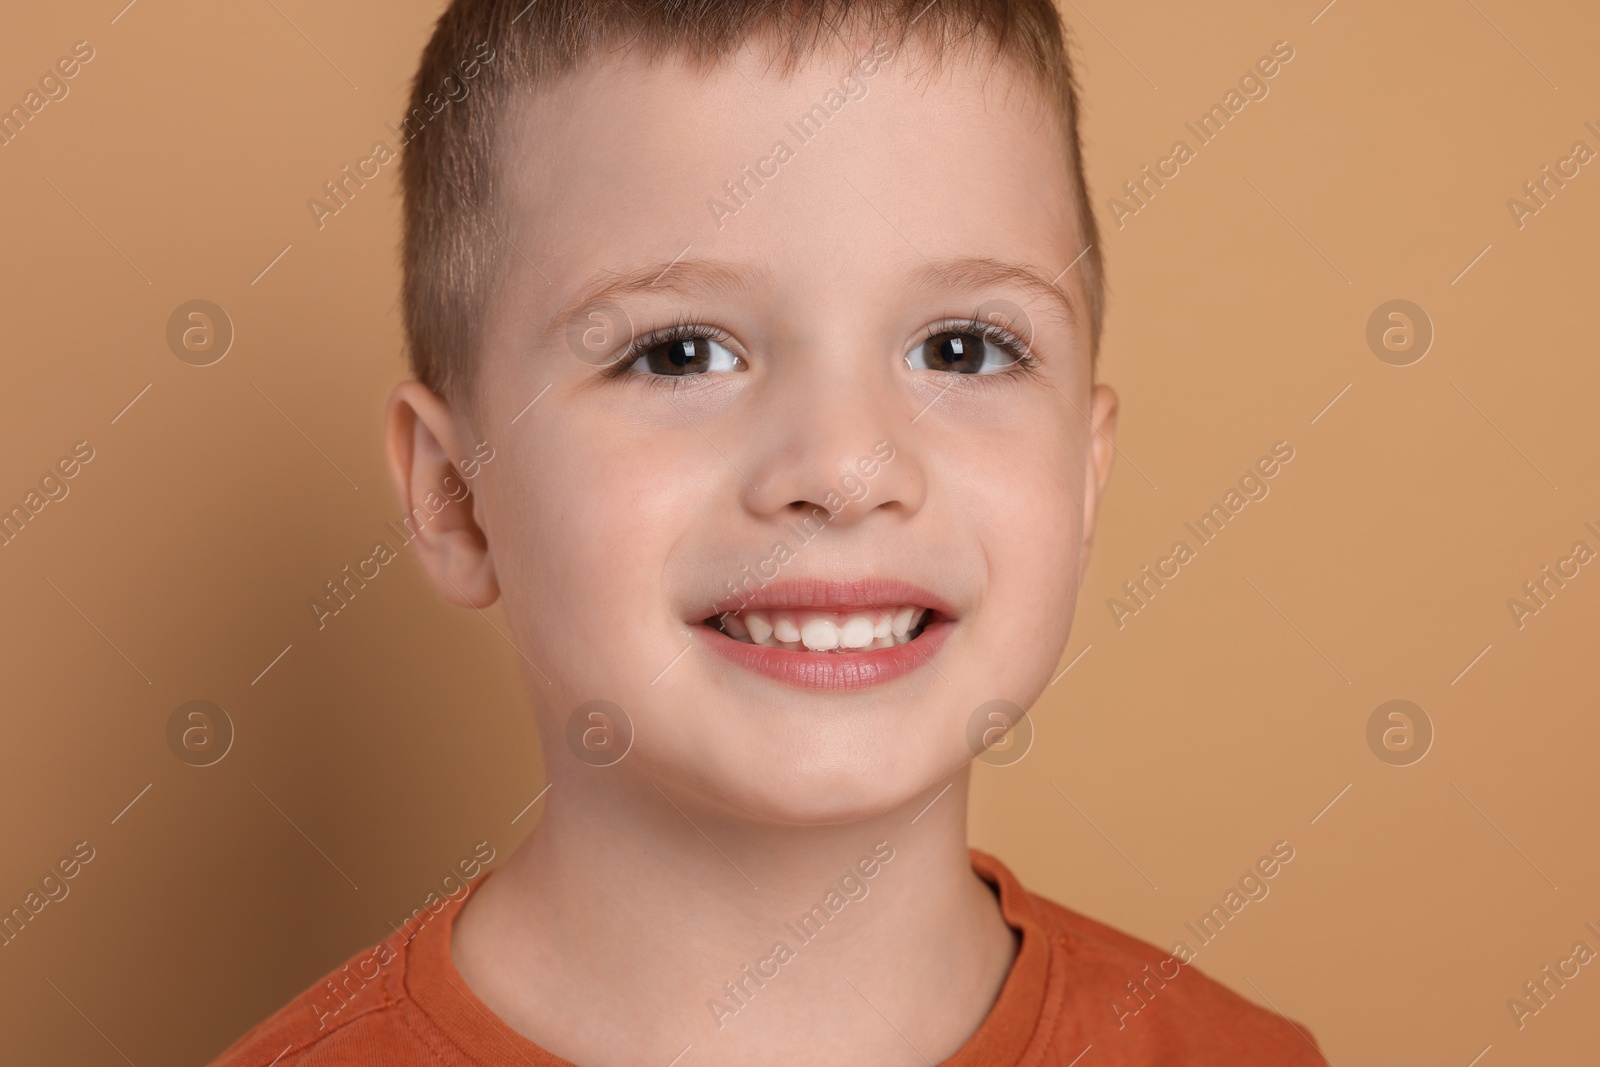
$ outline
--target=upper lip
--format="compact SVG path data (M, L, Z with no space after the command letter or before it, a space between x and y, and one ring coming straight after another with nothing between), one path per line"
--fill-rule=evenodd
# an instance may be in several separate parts
M770 582L744 593L731 594L713 603L703 618L741 610L761 610L808 609L824 611L850 612L909 605L927 609L946 617L954 617L954 609L941 597L922 586L902 579L873 577L844 580L794 577Z

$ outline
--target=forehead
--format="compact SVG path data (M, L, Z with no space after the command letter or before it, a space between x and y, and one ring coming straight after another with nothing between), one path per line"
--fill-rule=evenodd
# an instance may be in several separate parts
M1033 79L990 57L945 56L935 71L915 45L895 54L886 43L862 38L817 53L783 74L753 42L707 70L677 60L616 56L599 60L517 102L497 129L500 202L520 253L505 257L508 272L528 274L537 262L537 302L552 311L581 296L596 279L682 259L712 258L757 266L776 288L803 284L808 295L846 301L955 258L984 258L1032 267L1052 279L1082 252L1068 153L1059 111ZM1060 281L1083 307L1078 271Z

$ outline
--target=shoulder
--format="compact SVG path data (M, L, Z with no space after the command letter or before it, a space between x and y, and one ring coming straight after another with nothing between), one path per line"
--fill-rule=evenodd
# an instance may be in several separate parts
M1325 1062L1307 1028L1241 997L1176 955L1073 911L1020 886L1002 867L999 881L1010 881L1024 908L1052 946L1052 996L1064 1018L1057 1026L1123 1051L1131 1062L1179 1062L1191 1064L1321 1065Z
M301 1064L368 1063L375 1052L389 1053L385 1061L410 1062L410 1053L420 1060L435 1060L437 1053L410 1015L418 1011L405 992L406 942L397 936L360 951L244 1035L213 1062L212 1067L294 1067Z
M1095 989L1076 991L1089 994L1088 1011L1100 1010L1102 1024L1110 1031L1124 1034L1146 1028L1148 1043L1173 1052L1248 1057L1253 1064L1323 1064L1323 1058L1308 1030L1283 1016L1248 1001L1177 956L1030 892L1029 898L1043 926L1061 940L1071 959L1083 966Z

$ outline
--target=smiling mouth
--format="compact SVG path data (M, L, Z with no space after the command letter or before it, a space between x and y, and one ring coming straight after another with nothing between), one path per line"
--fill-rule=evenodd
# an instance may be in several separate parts
M941 618L935 610L915 605L903 604L848 612L819 609L752 609L728 612L703 619L703 624L743 644L815 653L867 652L906 645L917 639L929 625Z

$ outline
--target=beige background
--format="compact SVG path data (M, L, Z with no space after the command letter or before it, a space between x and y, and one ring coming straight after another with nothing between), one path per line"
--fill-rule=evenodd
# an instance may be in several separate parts
M1230 985L1311 1025L1334 1063L1551 1064L1594 1062L1600 1029L1600 969L1589 967L1519 1033L1504 1002L1600 921L1596 703L1600 568L1590 564L1519 632L1505 602L1599 521L1593 329L1600 166L1591 164L1519 231L1505 201L1600 123L1592 5L1475 0L1398 5L1233 3L1224 11L1084 1L1063 8L1078 37L1088 159L1112 285L1103 370L1123 396L1121 450L1064 674L1035 709L1037 745L1017 766L978 769L972 833L1035 889L1166 947L1278 839L1297 857L1195 962ZM438 604L408 555L318 634L305 600L370 547L397 511L381 467L378 419L401 362L396 303L397 177L390 167L319 233L305 200L388 133L437 3L102 1L13 7L0 40L0 103L11 104L81 38L97 55L0 155L5 389L0 395L0 504L16 503L80 439L97 455L0 556L4 750L0 903L9 908L80 839L97 855L0 956L0 1031L8 1064L198 1064L402 916L479 839L508 852L536 815L510 822L542 787L538 750L501 622ZM1120 631L1105 603L1279 439L1297 450L1270 489ZM1280 39L1296 50L1271 87L1119 231L1105 202ZM203 369L176 360L163 336L172 309L197 296L224 306L238 331L227 358ZM226 707L238 734L224 761L200 770L176 760L164 736L173 708L195 698ZM1428 356L1408 368L1380 363L1364 341L1368 314L1394 297L1420 303L1438 331ZM1421 763L1386 766L1366 746L1367 717L1392 697L1418 702L1438 734Z

